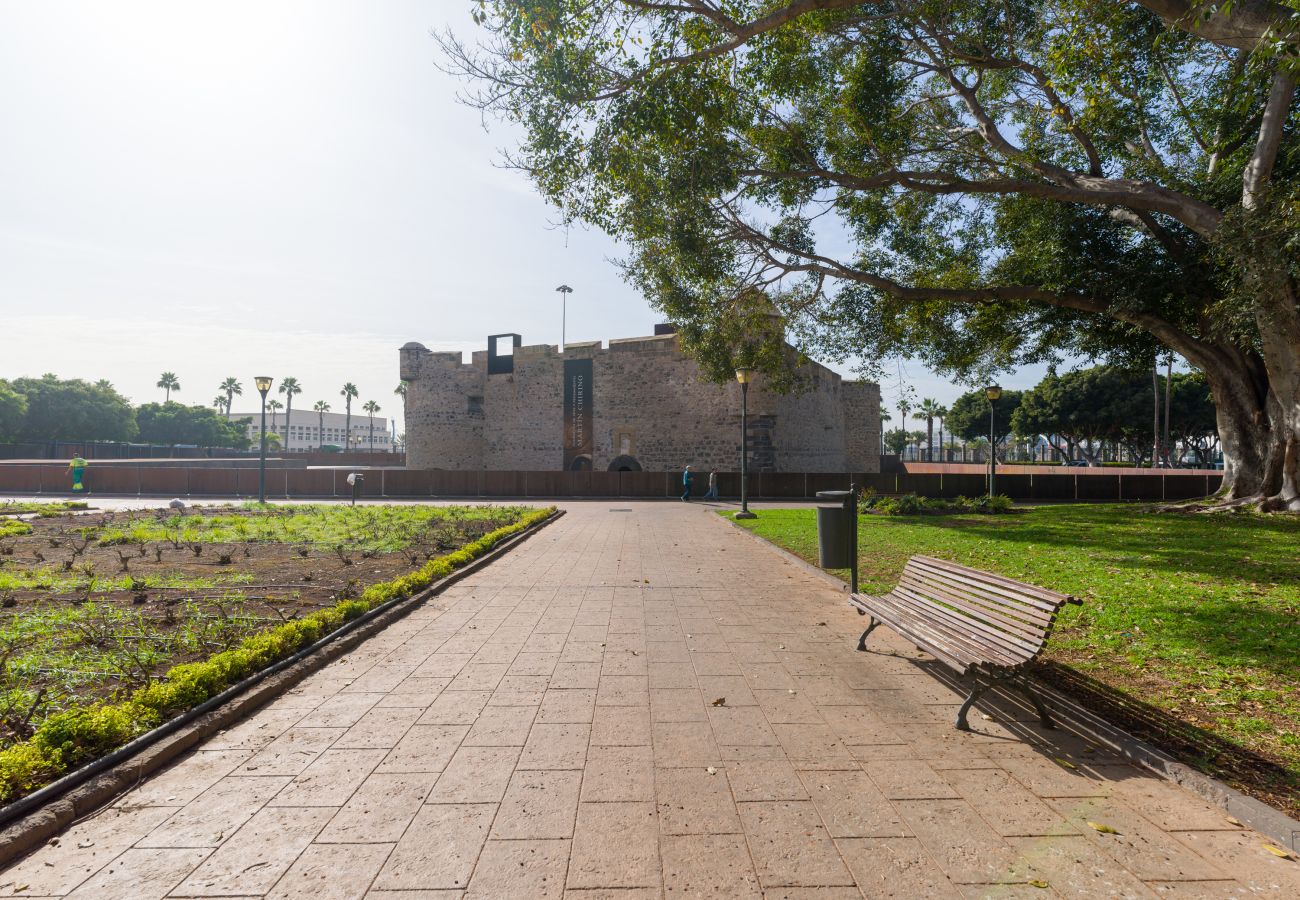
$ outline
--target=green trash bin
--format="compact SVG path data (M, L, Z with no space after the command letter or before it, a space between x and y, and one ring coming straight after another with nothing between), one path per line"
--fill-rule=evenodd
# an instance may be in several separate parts
M854 533L856 514L849 502L852 491L818 491L816 497L820 500L836 500L836 505L818 505L817 510L817 519L819 566L825 569L851 568L854 564Z

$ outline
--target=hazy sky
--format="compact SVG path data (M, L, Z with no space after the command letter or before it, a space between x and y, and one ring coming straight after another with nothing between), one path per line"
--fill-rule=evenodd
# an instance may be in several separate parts
M0 378L53 372L65 377L108 378L136 402L162 398L154 385L163 369L178 373L183 402L210 404L223 377L240 377L251 410L254 374L295 375L306 389L294 406L308 407L322 396L341 410L340 386L351 380L388 415L399 414L397 348L410 339L441 349L482 349L489 333L519 331L525 343L560 342L559 283L571 284L567 333L571 342L650 334L657 316L609 262L619 249L600 233L552 229L553 214L520 175L494 166L512 135L501 125L484 132L477 113L454 100L458 84L435 67L438 51L429 31L448 26L469 34L471 0L267 0L244 2L0 0ZM910 364L917 395L949 400L961 391ZM1036 382L1037 371L1003 380L1009 387Z

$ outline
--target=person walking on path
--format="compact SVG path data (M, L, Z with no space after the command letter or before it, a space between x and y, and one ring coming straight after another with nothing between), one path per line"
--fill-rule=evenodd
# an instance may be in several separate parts
M84 479L85 470L88 464L85 459L78 455L70 461L68 468L71 472L72 478L72 492L82 492L85 490Z
M692 483L692 466L687 464L683 472L682 481L684 489L681 499L684 502L689 502L690 498Z
M717 479L717 474L716 470L710 470L708 477L708 488L702 499L709 500L718 500Z

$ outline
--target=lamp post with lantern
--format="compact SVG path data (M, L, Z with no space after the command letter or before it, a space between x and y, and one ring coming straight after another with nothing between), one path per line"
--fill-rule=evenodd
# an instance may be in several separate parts
M742 397L741 432L741 510L733 516L737 519L753 519L757 516L748 509L748 452L747 429L747 396L749 385L754 378L755 370L749 367L738 367L735 373L737 382L740 384Z
M266 451L267 447L266 426L266 413L267 395L272 385L273 377L265 376L255 376L255 385L261 396L260 448L259 459L259 504L265 504L266 500L265 482L266 478Z
M989 455L988 494L990 498L995 495L996 463L995 424L995 403L1000 398L1002 390L997 384L986 387L986 397L989 401L990 411L989 444Z

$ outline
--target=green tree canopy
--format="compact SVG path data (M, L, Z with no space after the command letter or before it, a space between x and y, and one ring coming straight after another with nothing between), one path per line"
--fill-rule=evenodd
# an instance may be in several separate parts
M946 419L949 432L969 441L988 438L990 429L990 407L984 388L962 394L950 405ZM1003 442L1012 431L1013 418L1022 401L1023 392L1003 389L1000 399L995 403L993 413L994 438L997 443Z
M100 440L105 441L129 441L136 436L137 430L134 411L128 400L105 381L93 384L80 379L60 379L51 373L38 378L18 378L11 383L12 388L26 397L27 411L17 435L19 440L37 442L57 440L72 441Z
M1300 308L1297 304L1300 143L1295 126L1295 10L1271 1L1200 6L1160 1L1100 4L1069 0L1006 4L967 0L888 4L835 0L482 0L475 15L487 37L478 48L444 37L453 67L483 86L474 102L522 126L521 146L509 157L568 218L592 223L628 243L627 276L681 329L687 346L725 339L732 311L759 291L781 312L797 347L833 358L908 353L941 371L966 375L1075 355L1141 368L1165 345L1205 372L1216 399L1231 492L1300 507L1300 454L1285 452L1300 436Z
M10 441L14 440L22 428L27 410L27 399L5 380L0 379L0 441Z
M242 419L234 423L212 408L197 405L189 406L174 401L160 404L148 403L140 406L136 413L140 439L145 442L166 445L178 444L239 449L246 449L251 445L246 430L252 419Z

